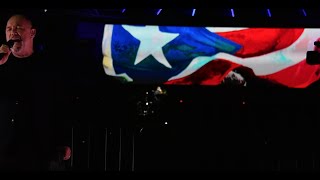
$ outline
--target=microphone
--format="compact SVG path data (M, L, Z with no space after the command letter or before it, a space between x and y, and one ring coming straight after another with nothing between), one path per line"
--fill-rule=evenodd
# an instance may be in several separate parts
M19 40L10 40L2 44L9 46L7 47L12 48L15 42L21 41ZM6 53L0 53L0 58L1 60Z

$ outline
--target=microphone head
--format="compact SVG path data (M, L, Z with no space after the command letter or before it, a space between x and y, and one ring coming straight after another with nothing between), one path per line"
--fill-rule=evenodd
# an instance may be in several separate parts
M10 40L5 44L9 46L9 48L12 48L15 42L19 42L21 40Z

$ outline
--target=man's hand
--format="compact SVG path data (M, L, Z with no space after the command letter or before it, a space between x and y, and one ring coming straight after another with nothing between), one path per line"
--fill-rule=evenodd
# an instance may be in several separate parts
M5 46L4 44L0 46L0 54L3 56L0 56L1 57L0 61L0 65L1 65L7 62L8 58L11 53L10 49L6 44Z

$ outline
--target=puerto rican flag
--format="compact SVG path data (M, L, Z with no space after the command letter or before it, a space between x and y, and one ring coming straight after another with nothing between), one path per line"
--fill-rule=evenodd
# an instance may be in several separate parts
M313 50L313 44L319 37L320 33L320 29L312 28L224 28L180 26L131 25L111 24L106 24L103 37L102 50L104 56L103 62L104 69L107 75L120 77L127 82L150 84L157 84L161 83L166 84L191 85L219 85L229 72L239 67L246 67L252 69L254 76L269 80L288 87L297 88L305 88L320 78L320 65L310 65L306 63L306 57L307 51Z

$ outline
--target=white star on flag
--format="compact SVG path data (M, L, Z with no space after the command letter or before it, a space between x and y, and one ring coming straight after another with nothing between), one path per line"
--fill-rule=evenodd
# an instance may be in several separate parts
M164 56L162 48L164 46L169 42L176 38L179 34L168 33L162 32L160 31L158 26L145 26L143 27L126 25L122 25L124 29L125 29L133 36L140 41L140 45L137 54L134 64L136 65L142 61L147 57L151 55L160 63L169 68L172 68L165 56Z

